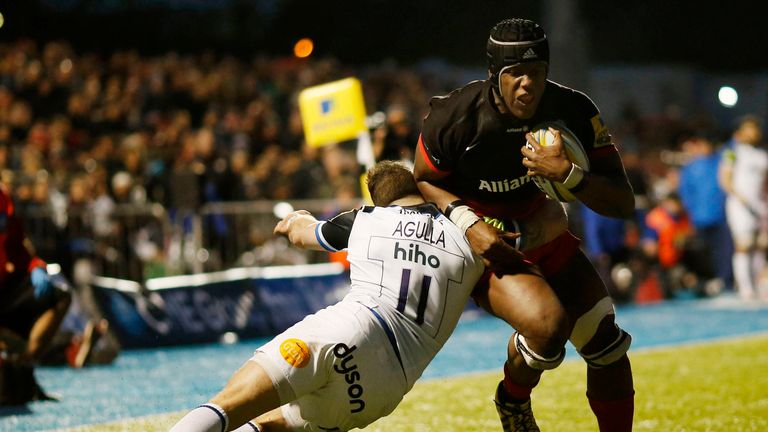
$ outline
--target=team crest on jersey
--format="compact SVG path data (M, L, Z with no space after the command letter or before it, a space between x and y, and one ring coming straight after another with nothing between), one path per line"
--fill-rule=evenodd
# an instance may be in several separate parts
M593 128L595 139L594 147L597 148L607 146L612 144L612 138L607 127L604 122L600 114L598 114L591 118L591 124Z
M294 338L290 338L282 342L279 347L280 353L287 363L296 368L303 368L308 364L311 357L311 354L307 345L304 341Z

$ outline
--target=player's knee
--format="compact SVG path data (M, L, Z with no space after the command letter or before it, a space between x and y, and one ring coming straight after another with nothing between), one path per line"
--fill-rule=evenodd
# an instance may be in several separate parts
M535 331L531 332L529 338L535 337L540 343L542 352L547 353L559 353L569 339L570 331L570 326L568 317L564 309L561 308L557 311L552 311L542 315L537 323Z
M613 364L624 358L630 347L632 339L630 334L625 331L614 324L614 331L609 343L599 344L594 352L579 351L579 353L589 366L596 368L602 368Z
M570 324L568 316L565 310L559 303L548 305L543 305L532 313L533 319L526 327L525 335L529 343L534 346L537 350L546 353L558 353L568 340L570 335Z
M565 356L564 343L560 344L554 355L543 350L535 351L530 345L524 336L519 333L515 333L513 337L514 348L530 368L538 370L548 370L553 369L561 364Z
M570 340L578 352L590 366L598 368L608 366L622 359L631 345L631 335L616 325L614 321L615 314L612 302L609 297L605 297L594 305L592 309L580 317L576 322L571 333Z

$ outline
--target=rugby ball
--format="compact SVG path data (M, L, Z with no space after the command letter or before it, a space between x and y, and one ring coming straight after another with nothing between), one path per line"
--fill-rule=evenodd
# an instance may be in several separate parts
M554 135L549 129L550 127L560 131L565 151L569 160L587 171L589 170L589 160L583 147L576 135L564 126L558 123L552 122L546 122L537 125L531 130L532 135L541 146L548 146L553 145L555 139ZM574 201L577 199L561 182L555 182L540 176L533 176L532 180L540 190L552 198L562 202L569 202ZM525 144L530 148L530 144Z

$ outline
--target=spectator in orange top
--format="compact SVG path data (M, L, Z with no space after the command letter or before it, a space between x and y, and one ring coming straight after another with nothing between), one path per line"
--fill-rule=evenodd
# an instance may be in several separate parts
M676 284L678 271L683 262L687 241L693 233L692 225L679 197L676 193L671 193L664 198L646 215L646 223L648 230L645 237L644 248L647 255L656 257L661 268L663 284L666 296L670 296Z

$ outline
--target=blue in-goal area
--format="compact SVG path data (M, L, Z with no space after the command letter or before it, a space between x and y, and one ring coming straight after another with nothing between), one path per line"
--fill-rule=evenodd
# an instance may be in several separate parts
M112 365L89 367L78 370L62 367L42 367L35 372L44 389L60 398L59 402L35 402L22 407L0 407L0 431L39 431L54 430L189 409L205 401L221 388L228 378L265 339L253 339L231 344L215 344L123 351ZM746 304L728 296L712 299L676 301L644 306L620 306L617 311L619 324L633 335L633 350L649 347L672 345L766 332L768 328L768 304ZM423 379L441 378L482 371L499 371L505 357L506 343L512 331L509 326L497 319L483 315L463 318L454 334L424 374ZM570 345L567 359L578 359Z

